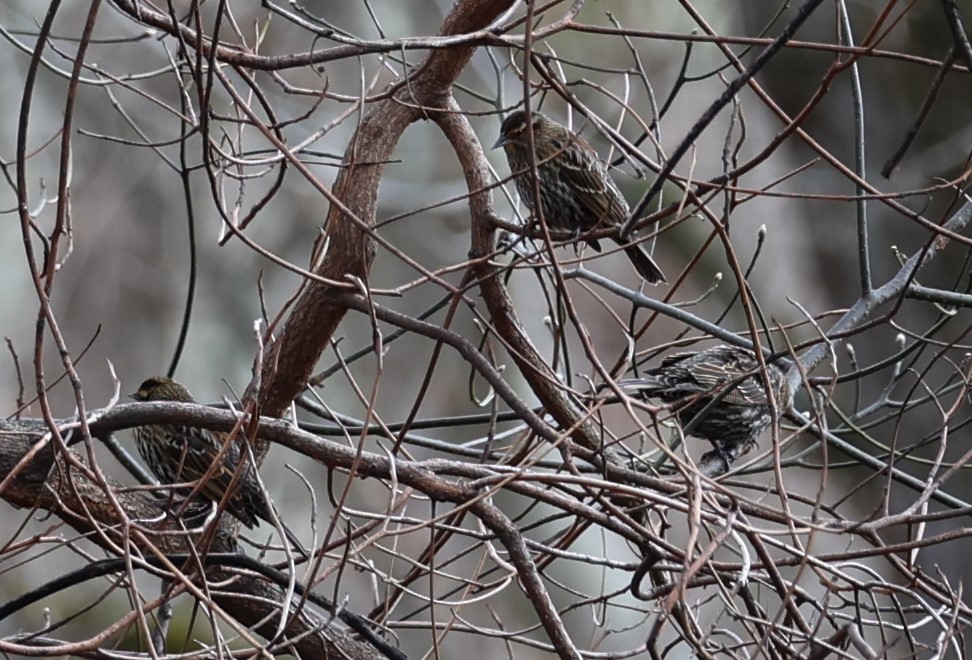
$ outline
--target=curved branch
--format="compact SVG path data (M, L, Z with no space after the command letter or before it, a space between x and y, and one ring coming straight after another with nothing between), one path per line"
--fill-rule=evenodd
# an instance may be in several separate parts
M47 582L41 587L20 596L0 606L0 621L29 606L51 595L90 580L125 571L128 563L124 558L112 558L94 562ZM391 660L405 660L406 656L377 636L373 629L362 616L336 606L329 599L309 592L309 600L339 618ZM211 553L197 559L206 567L247 569L261 575L282 589L286 589L289 582L287 575L248 556L239 553L227 554ZM146 557L133 563L133 567L148 570L160 577L166 577L165 571L151 570L165 568L170 563L190 563L196 560L195 555L170 555L164 559L157 557ZM302 596L306 588L298 582L295 586L296 592Z
M496 332L507 344L511 355L534 393L562 429L566 429L577 444L596 453L602 452L610 463L621 464L621 459L614 451L603 449L599 430L589 415L567 395L559 377L544 360L520 323L508 291L503 283L500 269L484 258L478 258L474 264L480 287ZM472 257L483 257L494 252L497 218L492 206L491 185L488 165L479 142L468 121L458 110L458 105L450 98L447 108L448 112L437 113L432 117L441 127L460 160L470 194L469 202L472 220Z
M72 468L56 458L46 424L38 419L18 422L0 421L0 476L6 485L0 496L14 506L49 511L110 553L120 555L138 548L144 555L160 558L191 553L195 548L207 547L209 553L239 553L234 524L226 521L212 529L211 538L203 539L207 532L186 534L171 518L163 517L159 501L142 492L126 490L116 483L105 480L112 492L110 496L101 485L83 472ZM279 604L286 602L284 592L275 584L255 575L246 575L229 582L211 597L214 607L245 626L255 626L255 630L268 639L276 638ZM302 657L345 657L376 660L382 656L371 646L356 640L342 630L326 625L326 620L309 610L295 608L284 631ZM128 518L120 522L114 503L118 502ZM102 421L93 423L97 433L105 426ZM193 583L191 579L181 574L180 579ZM128 413L137 406L127 404Z
M408 74L409 80L393 96L380 102L365 116L351 139L333 188L334 195L354 217L361 219L369 228L374 225L378 188L383 169L408 125L425 116L425 108L440 106L451 86L472 56L475 46L463 45L433 52L415 71ZM316 282L308 284L298 299L277 340L268 349L263 364L264 387L259 394L261 409L269 416L280 416L303 388L317 362L346 313L346 308L333 299L337 288ZM364 229L348 219L336 205L332 204L325 222L327 252L317 273L335 280L366 282L375 251L374 243ZM459 35L484 29L513 5L514 0L459 0L444 21L440 32L441 36Z

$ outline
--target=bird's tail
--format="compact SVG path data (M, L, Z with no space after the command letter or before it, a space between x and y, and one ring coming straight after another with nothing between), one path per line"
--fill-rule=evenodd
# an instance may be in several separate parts
M292 551L295 551L306 560L313 559L312 555L303 545L296 535L280 517L276 513L275 508L271 511L272 506L268 501L264 500L263 506L258 515L262 519L271 524L271 526L276 527L275 517L279 523L285 537Z
M622 244L625 252L635 269L644 280L650 284L666 283L667 281L661 269L640 244Z
M284 533L292 547L297 550L300 555L306 560L312 559L312 556L292 531L286 526L288 525L281 523Z
M653 374L645 374L640 378L636 378L624 379L616 381L617 386L623 390L648 398L656 396L661 392L670 389L670 384L663 379ZM603 384L602 388L607 386Z

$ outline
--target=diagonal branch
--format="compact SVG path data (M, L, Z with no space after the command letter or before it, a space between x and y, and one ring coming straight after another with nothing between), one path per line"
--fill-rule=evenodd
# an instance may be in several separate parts
M408 73L408 83L401 85L393 96L377 103L363 119L349 143L332 191L346 209L369 228L374 225L379 185L382 172L404 131L413 122L425 117L425 108L441 106L441 99L448 97L451 86L472 56L475 47L464 45L433 52L416 70ZM346 313L345 307L333 298L339 291L334 287L315 282L306 285L277 339L268 350L263 363L264 387L259 396L262 411L269 416L280 416L304 387L313 369ZM332 280L366 282L375 251L374 243L365 230L332 203L325 223L327 252L317 273ZM513 0L459 0L444 21L440 32L442 36L462 34L484 29L513 4Z
M48 433L48 426L40 420L27 420L20 422L0 422L0 476L7 484L1 496L8 504L49 511L113 555L120 555L126 547L139 549L144 555L160 558L193 553L206 545L211 553L239 553L234 524L216 525L212 538L205 541L199 533L187 534L168 518L162 518L159 502L139 491L126 490L106 479L104 483L115 492L107 494L101 482L55 458L52 443L42 440ZM213 609L238 622L241 631L249 626L269 640L276 638L280 604L286 602L284 592L279 586L256 575L236 576L212 594ZM371 646L354 639L346 632L326 623L326 619L308 608L293 612L284 631L302 657L327 657L331 654L364 660L383 657ZM195 585L190 565L182 567L179 577L186 585ZM128 517L119 521L116 500ZM221 580L230 575L218 573L206 577ZM26 461L22 460L38 447L42 448Z

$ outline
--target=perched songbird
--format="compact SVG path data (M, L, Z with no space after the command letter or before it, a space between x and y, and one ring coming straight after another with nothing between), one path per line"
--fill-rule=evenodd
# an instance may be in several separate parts
M704 351L675 354L665 358L659 366L645 372L642 378L619 381L621 388L635 391L645 398L656 398L672 405L680 423L687 433L710 441L728 469L733 459L745 453L754 445L757 438L772 423L772 412L759 365L752 351L734 346L718 346ZM777 410L783 412L791 403L791 394L783 370L772 364L767 364L767 373Z
M226 434L197 427L171 424L135 426L134 435L139 453L146 464L163 485L201 481L213 466L227 439ZM254 468L248 461L236 481L233 491L228 498L226 509L249 528L255 527L258 518L272 522L273 518L271 506L259 485ZM200 488L197 497L215 503L222 501L234 478L241 459L240 446L233 440L226 449L222 464ZM131 397L136 401L173 402L194 402L193 397L183 385L169 378L160 376L148 378ZM306 557L307 553L289 529L283 528L290 542ZM186 495L192 490L190 486L185 489Z
M628 218L629 206L609 174L607 168L590 145L578 135L542 114L533 111L532 122L542 214L549 227L578 234L591 230L621 225ZM536 214L527 131L527 115L522 109L509 115L502 123L499 138L492 148L503 147L512 173L519 176L515 180L520 199ZM630 244L614 239L620 245L639 274L649 283L667 282L662 271L640 244ZM598 239L588 239L588 243L595 251L601 251Z

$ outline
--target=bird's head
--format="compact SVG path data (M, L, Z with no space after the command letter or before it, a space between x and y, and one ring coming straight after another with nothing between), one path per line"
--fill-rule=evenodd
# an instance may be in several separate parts
M518 110L508 115L501 125L500 135L492 148L515 146L526 148L527 144L527 113L523 110ZM538 142L548 133L553 124L546 116L538 112L531 112L532 117L534 140Z
M141 384L136 392L129 396L136 401L173 401L192 402L193 398L185 387L173 379L162 376L155 376L147 379Z

